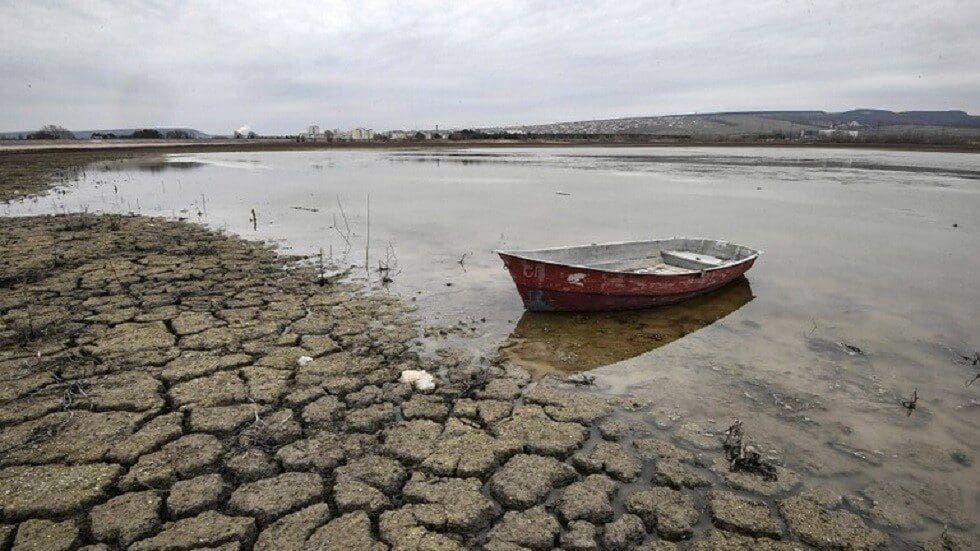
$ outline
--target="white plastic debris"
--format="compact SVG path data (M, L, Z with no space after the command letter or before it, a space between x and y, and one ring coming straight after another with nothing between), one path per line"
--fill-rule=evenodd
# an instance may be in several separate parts
M297 364L301 367L303 367L312 362L314 358L307 356L300 356L297 360Z
M431 390L435 388L435 379L431 374L424 370L406 370L401 373L400 382L403 383L413 385L418 390Z

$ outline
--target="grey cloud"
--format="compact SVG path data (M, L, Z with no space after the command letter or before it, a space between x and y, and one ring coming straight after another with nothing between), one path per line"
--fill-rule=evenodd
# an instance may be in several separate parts
M147 125L181 125L225 133L245 122L262 132L291 132L313 121L325 127L369 126L379 128L488 125L742 109L844 109L869 106L896 109L980 109L980 68L973 59L980 48L980 12L973 1L699 2L296 2L288 0L232 4L214 1L113 2L97 1L0 1L0 129L29 129L51 121L75 128Z

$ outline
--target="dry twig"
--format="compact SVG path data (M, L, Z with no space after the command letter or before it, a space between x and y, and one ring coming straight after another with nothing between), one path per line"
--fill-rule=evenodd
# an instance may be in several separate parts
M905 400L901 401L901 405L907 410L907 416L911 416L912 412L916 409L918 397L917 393L917 389L914 389L913 394L910 400Z

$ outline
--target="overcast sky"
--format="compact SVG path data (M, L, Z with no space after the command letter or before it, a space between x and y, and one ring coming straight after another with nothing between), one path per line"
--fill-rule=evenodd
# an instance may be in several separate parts
M375 129L483 126L727 110L884 108L891 109L961 109L980 114L980 3L976 1L726 1L489 2L353 2L98 1L0 0L0 130L33 129L50 122L77 129L146 126L184 126L224 134L246 123L261 133L294 132L314 122L325 128L367 126Z

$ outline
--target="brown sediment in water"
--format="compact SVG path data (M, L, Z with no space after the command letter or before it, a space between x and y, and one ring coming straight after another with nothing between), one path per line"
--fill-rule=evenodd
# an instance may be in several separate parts
M289 139L230 140L215 139L187 141L172 140L144 141L55 141L51 142L7 141L0 143L0 203L22 197L42 194L55 185L73 178L79 170L91 163L139 157L157 157L167 154L238 152L374 149L437 150L441 149L492 148L599 147L613 148L642 146L647 147L789 147L803 150L844 148L876 150L960 152L975 153L980 146L975 144L945 145L928 144L816 143L801 144L797 142L763 141L736 142L675 140L645 141L605 141L546 139L524 140L461 140L418 142L375 142L300 143Z
M741 278L731 284L713 292L681 303L639 311L587 313L576 314L568 313L525 312L501 349L501 353L508 362L527 370L536 378L551 374L567 374L585 371L619 362L662 347L721 319L742 307L754 298L748 280Z
M444 372L435 391L423 393L397 381L403 368L441 370L412 353L416 325L398 300L347 284L320 284L313 270L276 255L270 248L188 224L144 217L69 215L0 220L0 379L0 543L62 545L103 544L134 549L184 549L203 545L261 549L309 548L328 549L514 547L551 548L564 542L618 549L644 542L670 550L677 540L693 539L695 548L876 548L894 541L845 507L836 494L812 491L790 470L779 466L776 482L723 467L720 435L685 426L668 432L645 417L650 405L569 388L552 378L533 384L524 370L487 365Z
M0 203L45 193L53 186L75 179L86 166L96 162L123 159L137 154L145 156L145 153L111 150L65 151L47 150L45 151L15 152L0 151Z

